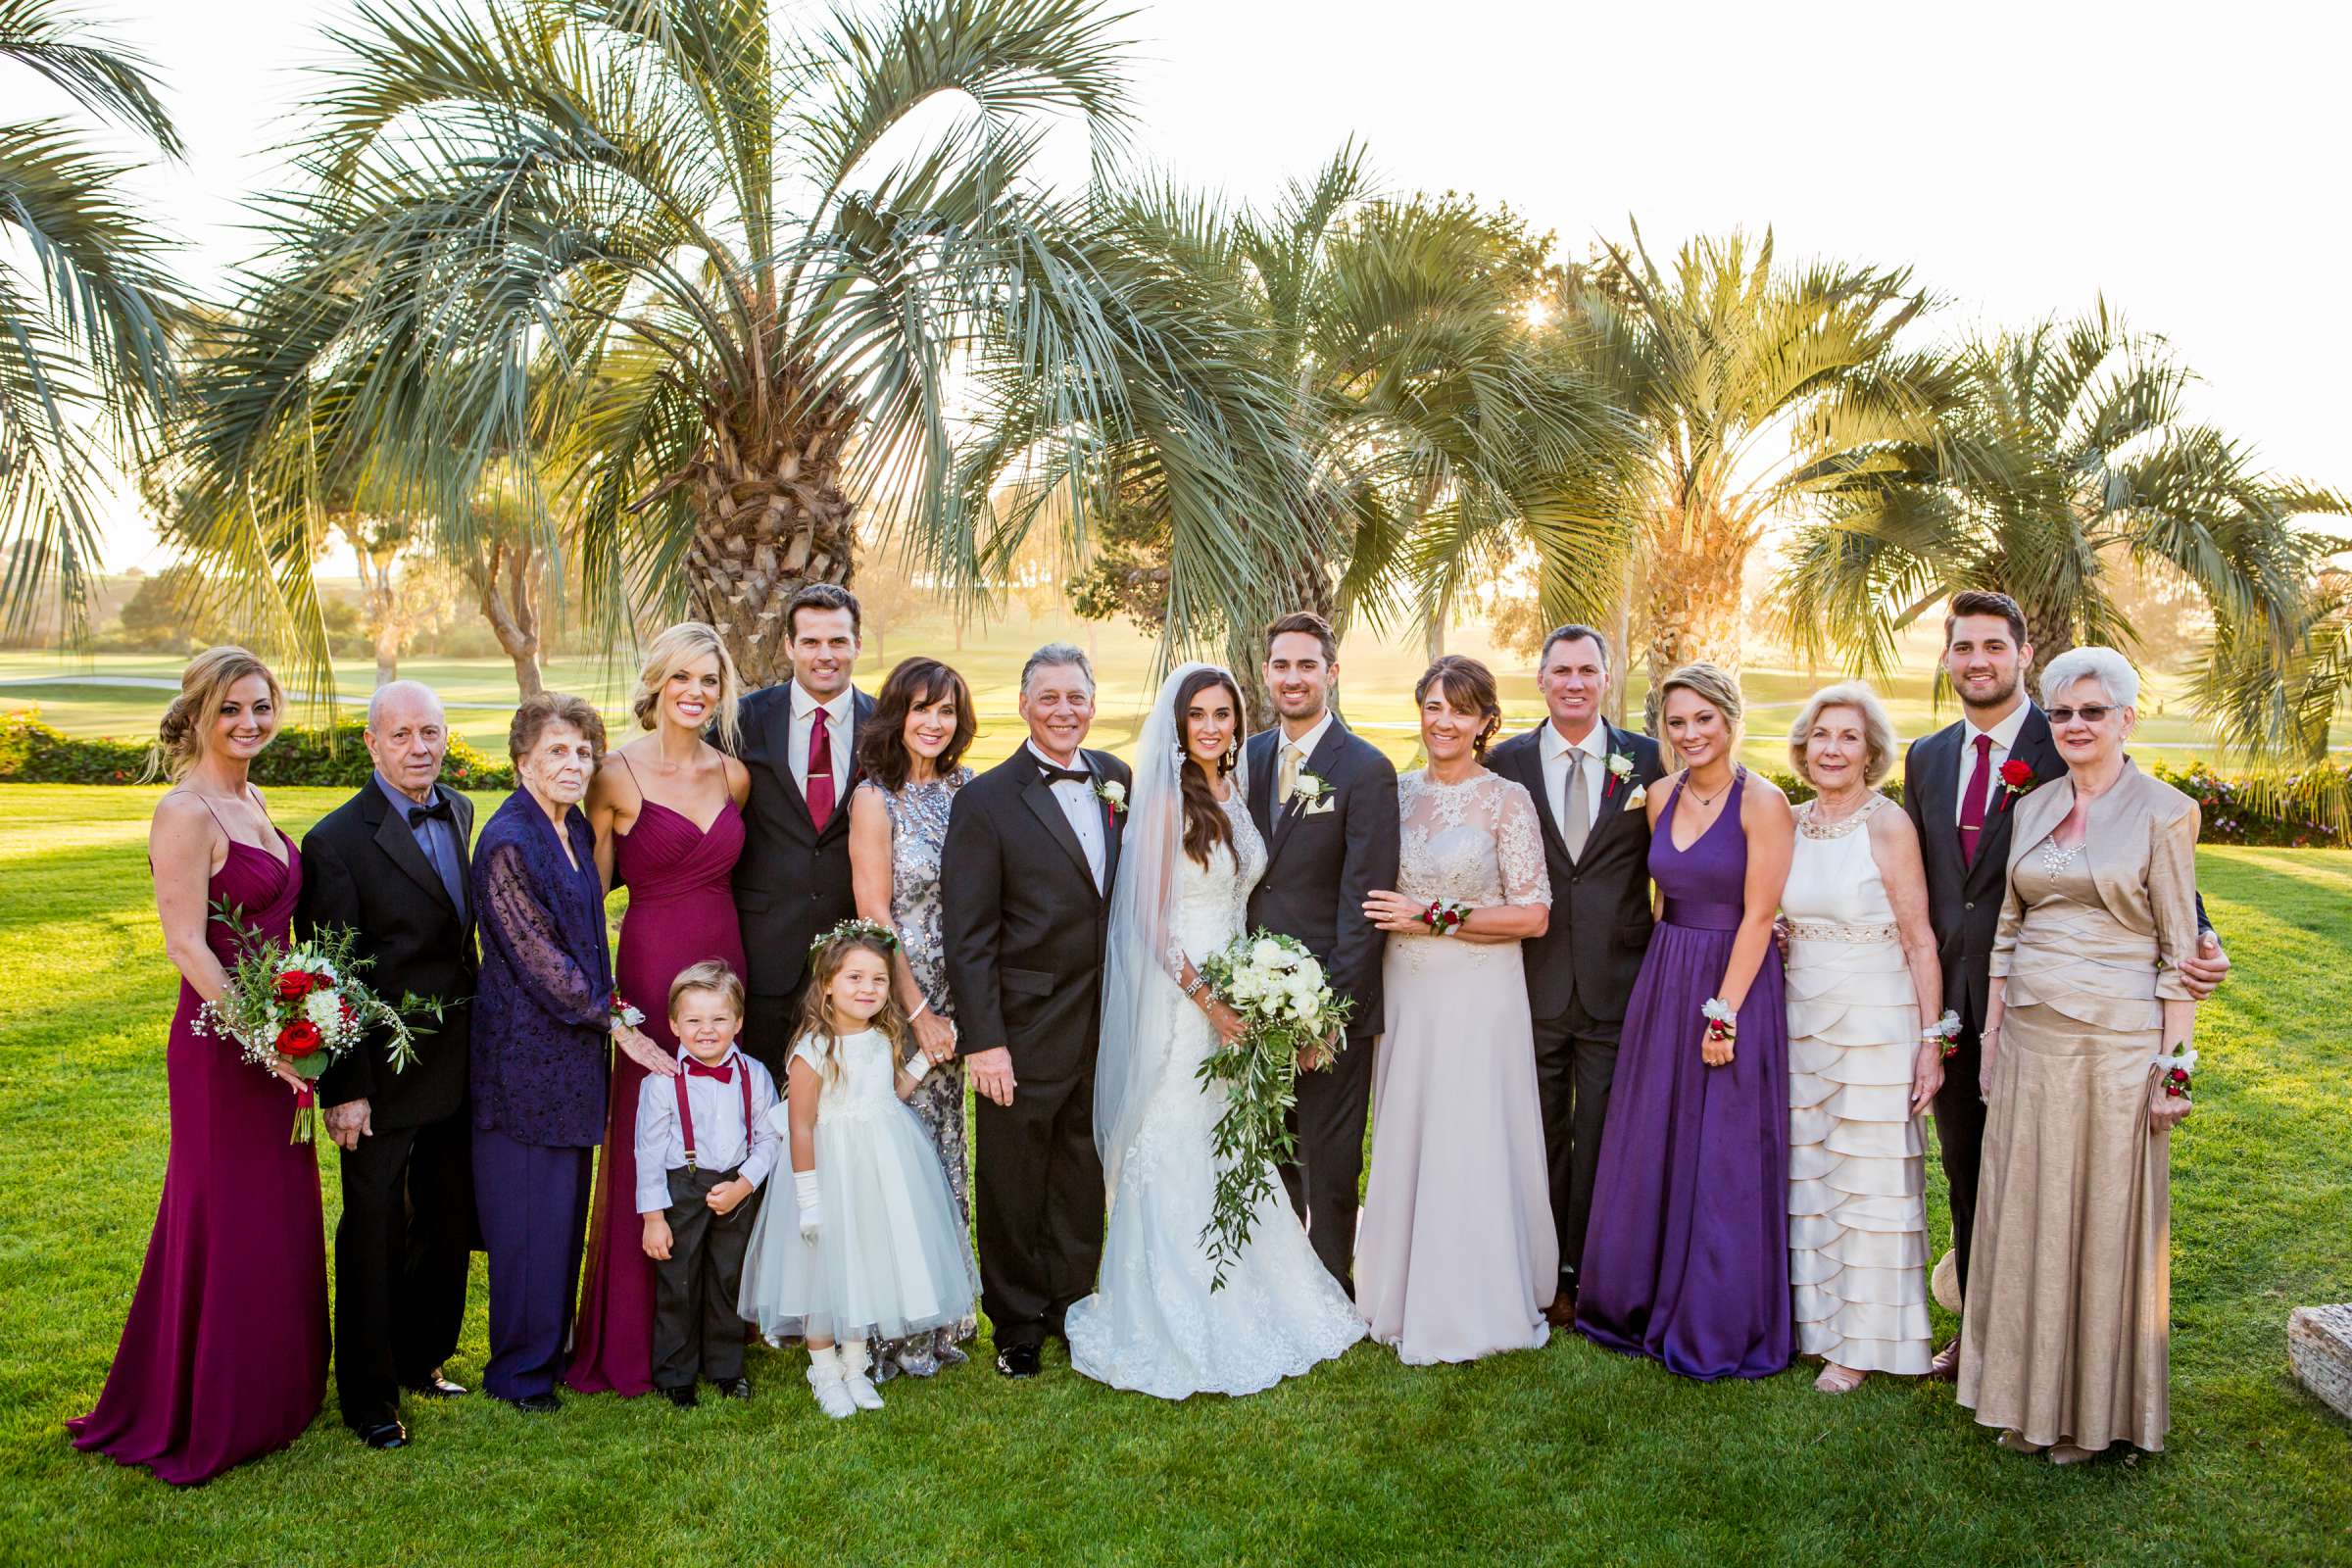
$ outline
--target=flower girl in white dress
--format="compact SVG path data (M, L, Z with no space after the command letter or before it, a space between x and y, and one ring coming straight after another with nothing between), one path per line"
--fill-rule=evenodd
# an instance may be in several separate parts
M835 1419L883 1405L867 1372L867 1342L900 1340L958 1322L972 1310L977 1282L968 1240L932 1142L904 1102L920 1081L925 1060L907 1049L910 1031L890 992L891 938L878 926L852 920L826 935L813 955L801 1037L788 1063L789 1098L772 1113L786 1118L796 1203L765 1203L746 1258L739 1310L766 1336L803 1335L810 1348L809 1385L821 1408Z

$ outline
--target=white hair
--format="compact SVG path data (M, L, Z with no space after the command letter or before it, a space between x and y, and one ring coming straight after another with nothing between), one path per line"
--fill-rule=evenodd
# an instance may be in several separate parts
M410 698L420 698L428 704L435 714L445 717L440 698L430 686L413 679L401 679L389 682L377 688L370 697L367 711L367 726L371 729L379 728L383 709L393 701Z
M1797 776L1811 782L1806 763L1807 743L1814 726L1825 711L1835 708L1852 708L1861 717L1866 743L1865 782L1875 788L1891 770L1896 745L1893 729L1884 704L1869 686L1858 681L1836 684L1814 694L1806 703L1789 730L1789 757Z
M2116 649L2093 645L2074 648L2053 658L2043 669L2040 687L2045 706L2078 680L2088 679L2099 683L2110 705L2136 709L2141 677L2130 662Z

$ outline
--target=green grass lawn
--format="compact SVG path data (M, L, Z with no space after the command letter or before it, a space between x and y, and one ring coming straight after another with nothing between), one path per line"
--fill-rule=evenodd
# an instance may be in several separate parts
M163 1044L174 993L152 917L141 845L154 790L22 786L0 790L0 1561L229 1563L1362 1562L1366 1561L2139 1563L2352 1561L2352 1431L2291 1383L2282 1341L2291 1305L2352 1296L2352 1065L2330 1019L2352 1014L2352 853L2209 849L2200 879L2237 972L2205 1018L2199 1110L2175 1142L2174 1429L2167 1454L2064 1471L1997 1451L1942 1386L1882 1379L1838 1401L1812 1394L1804 1370L1759 1384L1696 1386L1572 1340L1465 1367L1406 1369L1371 1346L1258 1397L1169 1405L1087 1384L1051 1355L1044 1380L1009 1385L976 1364L928 1385L889 1384L887 1411L832 1424L808 1400L798 1356L755 1350L756 1402L680 1412L652 1399L575 1398L554 1419L526 1420L481 1397L410 1407L416 1446L395 1455L363 1450L328 1410L294 1447L184 1493L68 1446L61 1424L96 1399L135 1280L167 1153ZM473 1383L486 1348L479 1261L456 1374ZM338 795L287 790L272 805L296 835Z

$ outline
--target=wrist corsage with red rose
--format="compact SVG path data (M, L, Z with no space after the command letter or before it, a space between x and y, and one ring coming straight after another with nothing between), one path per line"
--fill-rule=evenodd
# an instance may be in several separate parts
M2152 1064L2160 1071L2159 1081L2168 1099L2190 1099L2191 1077L2198 1060L2198 1052L2184 1043L2177 1043L2172 1052L2157 1054Z

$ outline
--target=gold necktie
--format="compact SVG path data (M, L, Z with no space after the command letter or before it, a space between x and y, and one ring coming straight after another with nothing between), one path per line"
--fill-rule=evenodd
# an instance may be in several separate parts
M1298 775L1304 758L1296 744L1285 740L1278 773L1277 786L1279 804L1287 807L1293 796Z

